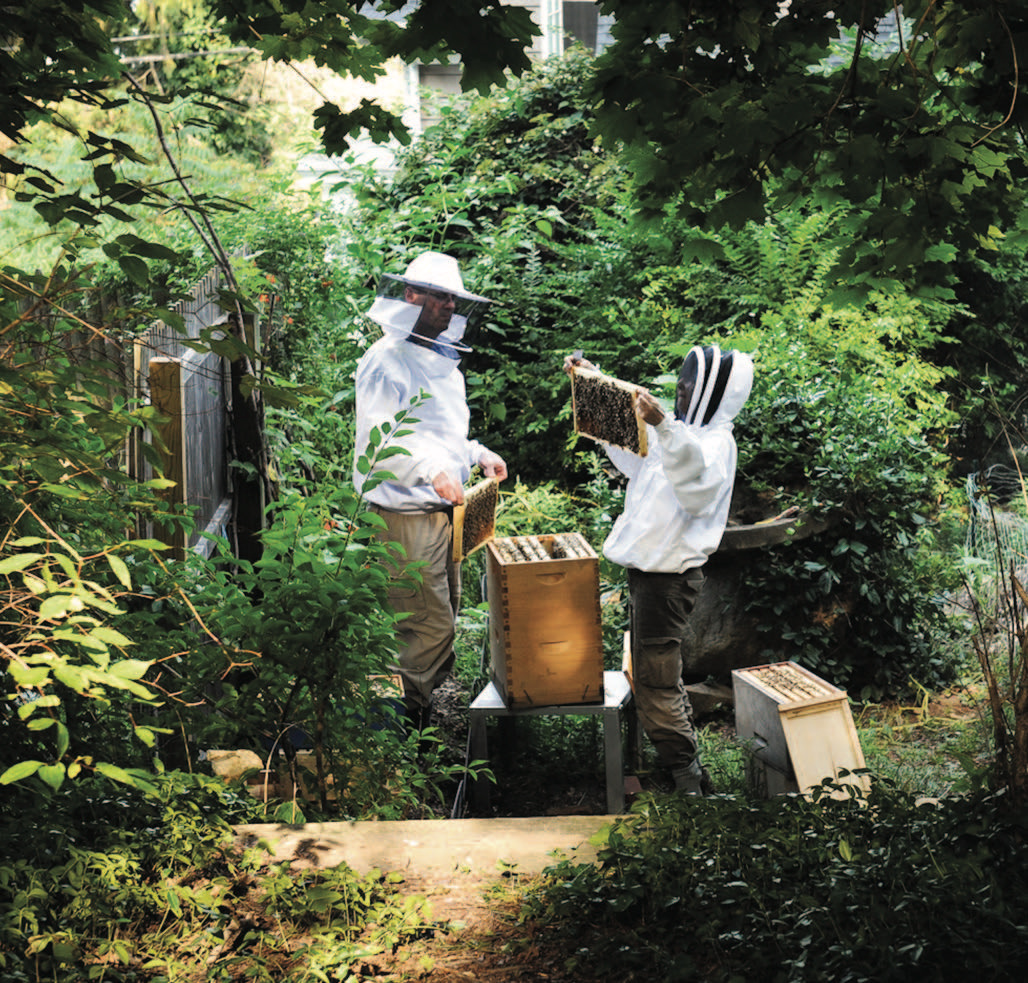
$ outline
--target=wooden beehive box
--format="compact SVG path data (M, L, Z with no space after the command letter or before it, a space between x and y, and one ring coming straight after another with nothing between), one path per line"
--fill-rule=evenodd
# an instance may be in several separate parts
M829 778L868 789L868 776L841 776L839 772L864 769L865 763L846 693L795 663L784 662L732 671L737 736L750 747L749 775L751 782L768 797L785 792L805 792Z
M490 613L491 676L497 689L510 709L603 702L603 655L597 555L578 533L559 534L491 540L487 545L487 591Z
M571 373L574 428L576 433L623 448L641 456L646 456L648 452L646 424L636 413L636 386L610 376L576 366Z

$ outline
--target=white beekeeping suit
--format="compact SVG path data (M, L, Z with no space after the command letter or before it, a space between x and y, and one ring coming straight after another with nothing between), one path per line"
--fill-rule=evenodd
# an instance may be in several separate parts
M456 260L441 253L423 253L409 265L403 276L385 276L368 316L382 327L385 335L369 348L358 364L356 375L357 408L354 483L359 492L366 478L355 465L368 448L372 428L388 423L422 393L426 394L411 414L418 422L403 427L414 432L389 443L403 447L410 454L389 456L380 467L396 475L367 494L371 502L396 511L429 511L450 505L433 489L432 480L442 470L450 473L463 485L487 448L468 437L469 421L464 377L459 364L460 355L470 350L462 343L469 323L491 301L465 291ZM444 294L451 300L447 325L436 335L435 326L424 324L426 306L409 301L412 296Z
M724 353L716 346L694 347L684 361L679 378L679 394L689 393L689 403L680 406L676 398L676 419L669 417L650 429L649 452L645 458L608 444L606 450L612 462L629 480L624 509L603 546L604 556L620 565L650 572L680 573L700 565L717 549L727 523L737 459L732 422L748 398L753 380L753 360L739 351Z
M384 457L369 472L388 471L392 476L367 489L367 502L386 524L379 537L400 547L393 569L399 575L407 561L421 563L417 582L397 575L393 580L388 599L394 611L405 616L397 625L397 670L403 679L407 716L413 728L422 729L428 724L432 691L441 683L452 665L456 615L460 605L460 569L452 557L452 505L463 503L463 487L476 463L488 475L503 481L507 471L503 459L469 437L469 413L460 361L465 333L489 300L466 292L456 259L440 252L424 252L409 264L403 276L385 275L368 316L385 331L361 358L356 371L356 433L353 476L356 489L363 492L375 449L370 447L373 429L392 428L377 447L400 447L408 453ZM395 417L407 409L409 418L396 428ZM395 437L396 429L409 432Z

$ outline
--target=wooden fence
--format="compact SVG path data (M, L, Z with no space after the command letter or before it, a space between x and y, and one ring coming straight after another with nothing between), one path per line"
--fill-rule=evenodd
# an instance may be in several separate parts
M172 311L183 318L185 331L178 331L158 321L133 343L133 370L136 400L153 406L168 422L157 427L156 434L140 433L137 440L154 443L161 457L165 476L176 483L166 494L170 504L193 507L196 526L188 538L176 530L151 529L147 531L168 543L180 557L189 548L208 555L212 545L204 533L226 536L231 512L227 427L229 403L228 375L224 359L212 352L195 352L187 343L200 337L203 330L227 321L217 300L221 277L215 268L195 284L190 297L178 303ZM129 473L144 481L153 475L138 446L130 450Z
M83 322L103 326L101 330L85 329L63 335L62 346L65 356L75 363L102 364L111 383L111 400L119 396L132 407L151 405L167 421L149 430L139 430L122 449L120 469L141 482L156 477L143 446L148 443L157 453L163 474L175 483L164 495L170 504L191 509L195 527L188 536L141 518L136 532L140 537L160 539L173 547L176 556L183 557L188 549L208 556L214 546L204 533L234 538L239 503L233 500L233 477L230 471L233 390L240 388L227 359L210 351L197 352L192 345L210 329L228 328L228 316L219 303L220 273L215 267L195 284L188 297L170 309L183 320L183 330L158 321L141 333L121 313L127 306L114 297L97 296ZM22 305L35 318L58 318L60 312L37 300ZM257 504L244 503L258 518L246 517L247 529L263 515L264 494ZM260 324L247 326L247 342L255 349L260 341Z

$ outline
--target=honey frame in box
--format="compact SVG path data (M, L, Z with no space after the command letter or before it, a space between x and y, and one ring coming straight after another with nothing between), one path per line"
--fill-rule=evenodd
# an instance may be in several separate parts
M487 592L490 614L491 680L510 709L603 702L603 650L599 587L599 563L597 555L578 533L494 539L487 544ZM514 560L508 546L519 542L525 552ZM530 558L530 547L540 551L545 558Z

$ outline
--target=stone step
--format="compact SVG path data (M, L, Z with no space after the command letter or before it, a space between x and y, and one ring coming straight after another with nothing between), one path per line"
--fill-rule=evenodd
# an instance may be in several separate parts
M332 867L345 863L362 874L376 868L386 872L415 872L423 877L444 877L457 873L482 881L511 874L536 874L555 862L559 855L588 864L596 859L598 847L589 841L618 817L610 816L573 816L561 817L306 823L296 826L277 823L237 825L234 829L237 845L261 848L267 851L269 862L293 861L303 866Z

